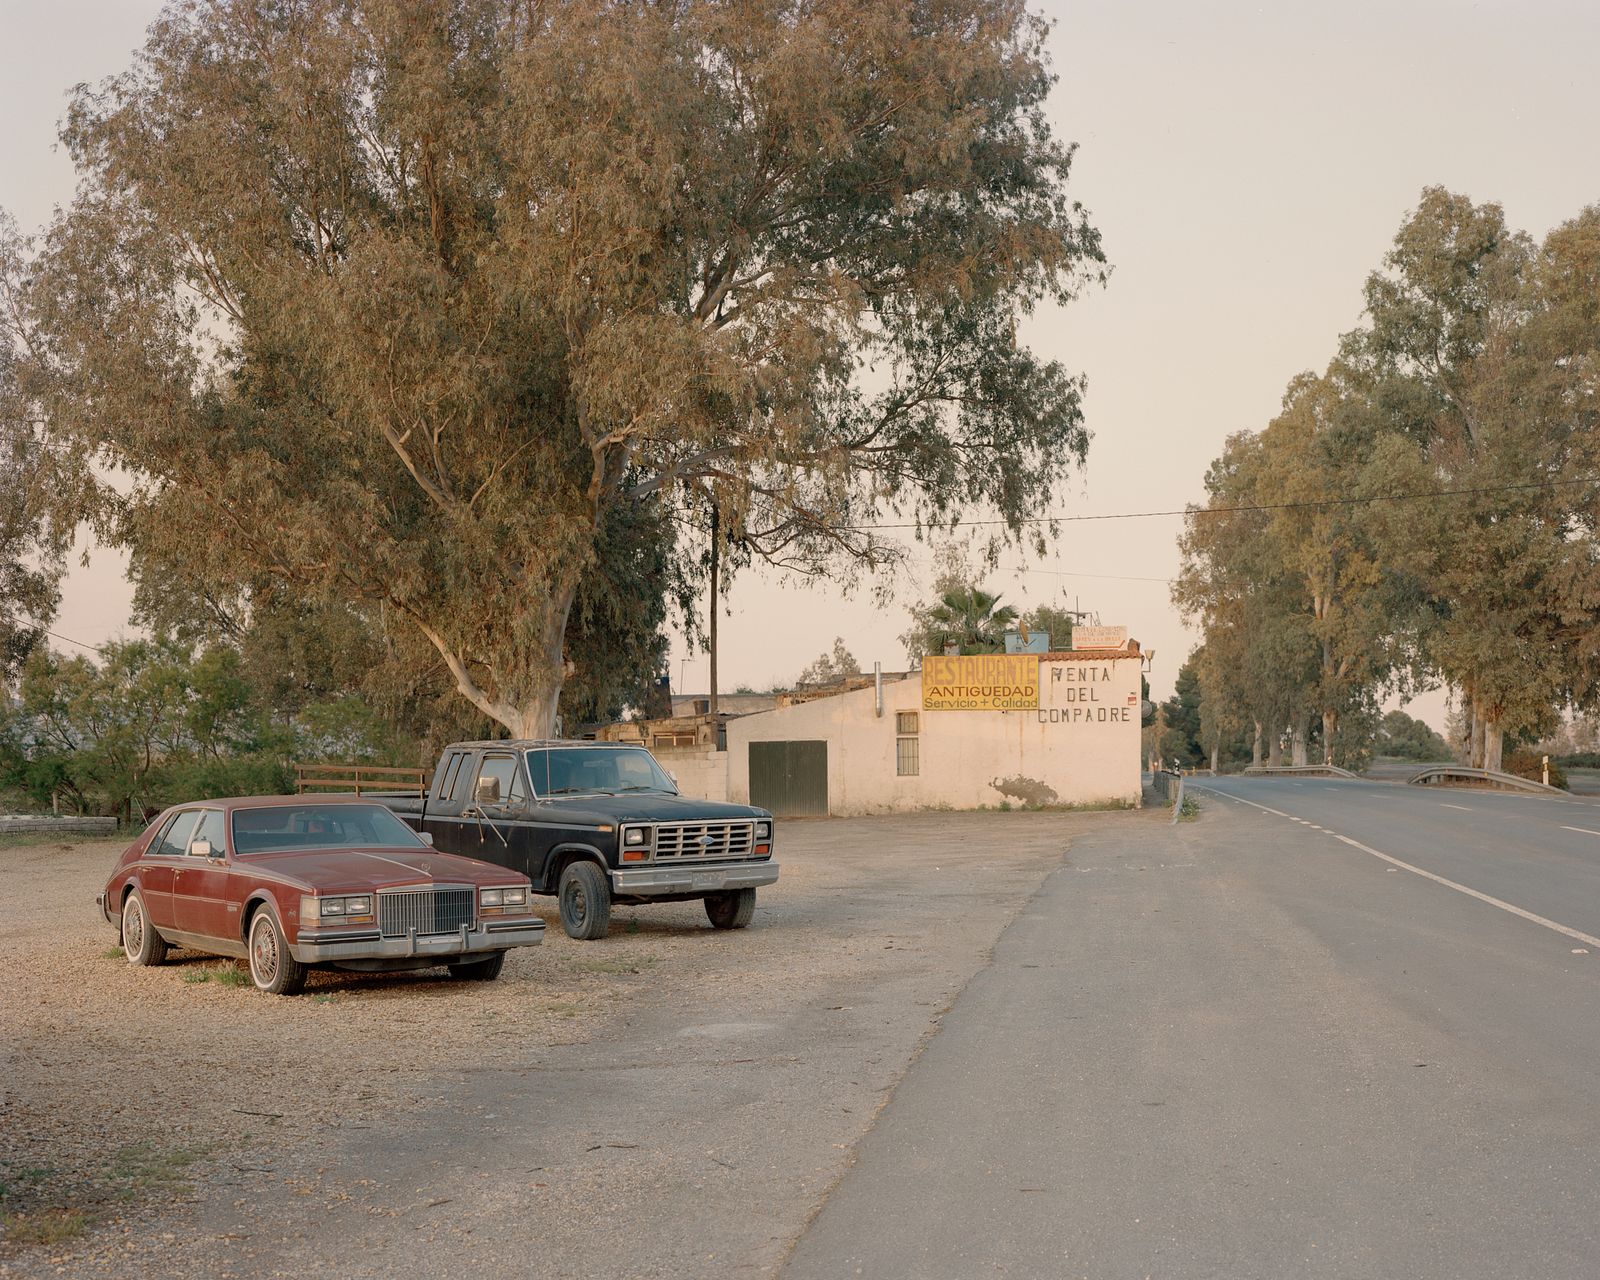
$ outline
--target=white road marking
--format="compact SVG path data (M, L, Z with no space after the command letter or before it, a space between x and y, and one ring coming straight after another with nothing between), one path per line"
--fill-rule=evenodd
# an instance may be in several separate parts
M1473 812L1469 807L1447 803L1442 803L1442 807L1454 809L1467 812Z
M1329 831L1330 835L1348 845L1388 863L1393 867L1410 872L1569 938L1600 948L1600 938L1558 923L1510 903L1441 876L1391 856L1337 832ZM1250 801L1243 801L1282 817L1293 817Z
M1579 832L1593 835L1600 836L1600 831L1590 829L1566 826L1562 826L1561 829L1575 832Z

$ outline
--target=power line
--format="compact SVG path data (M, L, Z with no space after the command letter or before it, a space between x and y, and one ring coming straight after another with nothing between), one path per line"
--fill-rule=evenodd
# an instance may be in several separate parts
M1389 502L1418 501L1439 498L1541 490L1570 485L1600 483L1600 475L1569 479L1509 485L1486 486L1358 497L1344 496L1308 501L1233 505L1225 507L1188 507L1180 509L1077 515L1055 514L1018 520L1018 524L1062 523L1138 519L1196 515L1200 516L1299 509L1318 509ZM927 523L907 522L871 524L843 527L849 531L867 532L881 530L927 529ZM1001 519L962 521L965 527L1008 526L1014 522Z
M1019 566L1008 571L1019 575L1044 574L1052 576L1155 583L1171 585L1174 579L1153 577L1059 571L1042 568L1031 568Z
M44 633L53 638L94 652L98 654L104 654L104 649L98 646L79 641L47 629Z

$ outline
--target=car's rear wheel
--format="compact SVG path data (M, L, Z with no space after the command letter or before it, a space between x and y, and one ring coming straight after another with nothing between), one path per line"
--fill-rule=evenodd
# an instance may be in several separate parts
M611 896L605 877L600 868L592 862L580 861L567 866L561 874L558 887L559 912L565 932L574 939L589 940L604 938L609 930Z
M453 978L466 981L493 981L499 977L504 967L505 952L501 951L481 960L448 965L449 971Z
M162 964L167 956L168 944L150 923L140 893L134 889L124 901L121 920L122 943L126 959L133 965L145 966Z
M259 990L273 995L286 995L298 993L305 985L307 970L291 954L278 921L270 908L264 907L257 911L250 924L248 940L249 965L252 981Z
M708 919L715 928L724 930L745 928L751 923L756 900L756 888L745 888L740 890L724 891L706 895L704 902Z

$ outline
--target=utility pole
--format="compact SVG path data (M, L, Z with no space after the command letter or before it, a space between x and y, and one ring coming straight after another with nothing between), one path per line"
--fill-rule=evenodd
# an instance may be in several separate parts
M718 649L719 575L720 565L719 514L714 494L712 498L710 529L710 610L708 634L709 644L709 714L714 718L718 712Z

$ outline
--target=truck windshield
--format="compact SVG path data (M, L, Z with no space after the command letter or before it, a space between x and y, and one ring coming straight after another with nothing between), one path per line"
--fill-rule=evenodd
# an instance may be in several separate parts
M537 749L527 752L528 772L535 791L540 796L580 794L619 794L625 792L653 792L675 794L677 790L671 779L643 747L617 746Z
M385 807L371 804L312 804L238 809L232 815L233 846L236 855L303 850L376 848L427 848L411 829Z

